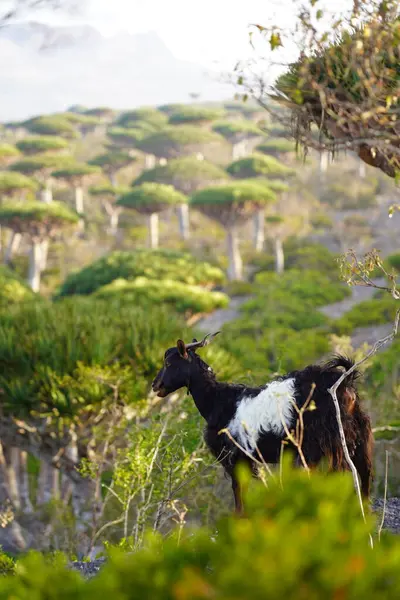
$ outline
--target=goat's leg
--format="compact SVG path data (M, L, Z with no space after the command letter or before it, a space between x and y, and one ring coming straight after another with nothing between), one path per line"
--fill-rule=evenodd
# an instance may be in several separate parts
M243 507L242 488L238 480L234 474L232 474L231 477L233 494L234 496L235 507L235 511L238 515L243 513Z

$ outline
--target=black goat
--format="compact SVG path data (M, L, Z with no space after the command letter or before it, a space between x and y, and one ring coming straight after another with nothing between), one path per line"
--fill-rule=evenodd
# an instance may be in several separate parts
M204 435L207 445L231 478L236 510L242 511L242 499L235 471L238 462L246 462L255 476L257 473L256 463L248 455L259 460L259 452L266 463L279 463L282 442L286 437L283 419L289 431L294 429L298 416L294 404L300 409L308 401L311 391L316 410L303 412L303 429L302 452L308 467L313 468L326 458L331 471L345 470L349 468L343 453L333 401L328 391L342 374L340 367L347 369L354 363L349 359L339 355L323 365L311 365L300 371L294 371L259 388L218 382L211 368L196 354L196 350L207 345L216 334L206 336L201 342L195 340L187 345L179 339L176 347L169 348L165 353L163 366L153 381L152 388L161 398L183 387L187 388L206 423ZM350 455L360 476L363 496L368 499L370 492L373 439L369 417L363 412L355 385L358 372L354 371L339 387L337 393L345 436ZM243 452L227 435L218 433L226 427L232 437L247 453ZM294 445L289 443L295 453L295 464L301 465L300 456Z

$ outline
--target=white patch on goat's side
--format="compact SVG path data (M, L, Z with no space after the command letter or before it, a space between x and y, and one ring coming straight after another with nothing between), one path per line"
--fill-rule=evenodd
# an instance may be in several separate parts
M241 445L249 452L253 452L260 436L263 432L271 432L281 437L284 433L284 427L282 419L289 429L293 420L295 383L295 379L288 379L281 381L274 381L269 384L255 397L244 397L237 407L236 413L228 425L227 428L236 441Z

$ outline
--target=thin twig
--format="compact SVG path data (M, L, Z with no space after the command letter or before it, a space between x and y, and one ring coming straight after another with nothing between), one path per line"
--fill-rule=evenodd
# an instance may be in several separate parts
M385 478L384 499L384 503L383 507L382 518L380 526L378 533L378 538L380 542L380 540L385 518L386 506L387 496L388 468L388 462L389 454L387 450L386 449L385 455L386 453L385 470Z

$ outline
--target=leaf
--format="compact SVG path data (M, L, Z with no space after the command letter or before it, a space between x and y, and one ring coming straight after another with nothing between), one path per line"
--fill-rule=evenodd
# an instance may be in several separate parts
M323 10L319 9L316 13L316 19L319 20L322 18L324 13Z
M274 50L279 47L283 45L281 39L279 32L273 32L270 37L269 43L270 43L271 50Z

